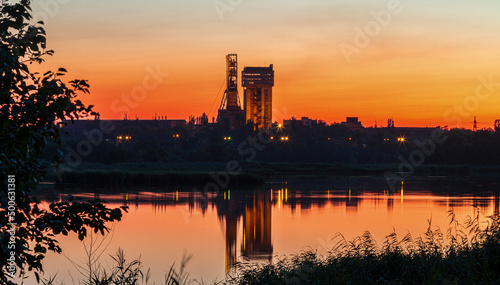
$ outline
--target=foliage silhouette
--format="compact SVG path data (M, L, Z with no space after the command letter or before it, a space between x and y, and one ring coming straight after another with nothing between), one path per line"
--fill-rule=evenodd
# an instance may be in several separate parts
M108 230L106 222L120 221L123 209L109 209L99 200L83 202L55 203L43 208L34 195L38 183L43 180L45 166L41 160L44 148L49 139L60 144L60 133L55 123L68 118L72 120L89 115L95 115L91 106L86 106L76 98L79 93L89 93L89 86L86 80L74 80L64 83L61 78L67 73L63 67L54 72L48 71L42 75L36 72L30 71L30 65L44 63L44 56L52 55L54 51L46 49L46 37L42 22L30 24L31 17L30 1L22 0L13 4L3 1L0 12L0 127L0 173L2 189L0 193L0 226L1 230L0 265L1 269L0 280L3 284L15 284L8 274L7 259L11 256L11 251L15 252L16 275L21 276L32 270L39 282L39 273L43 271L42 262L47 251L62 252L55 237L60 234L66 235L70 232L76 232L80 240L84 239L88 230L103 233ZM9 216L8 206L8 175L15 175L15 209L13 216ZM7 223L18 223L14 237L7 232L14 227Z

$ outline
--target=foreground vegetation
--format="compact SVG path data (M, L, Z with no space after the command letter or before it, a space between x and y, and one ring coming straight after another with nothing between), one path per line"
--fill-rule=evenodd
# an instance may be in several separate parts
M214 281L215 284L373 284L500 284L500 216L497 214L486 219L481 219L479 213L474 217L470 217L462 224L455 220L454 214L450 212L450 228L444 233L438 228L433 228L430 220L428 230L423 236L415 239L409 234L399 240L395 233L388 235L380 247L368 232L350 241L345 240L340 234L336 238L337 242L333 249L324 256L312 250L290 257L284 258L273 264L239 264L236 276L231 277L224 281ZM178 270L172 265L165 276L164 282L150 283L150 272L143 269L143 265L138 259L127 263L123 252L119 250L114 259L114 267L109 270L98 268L81 284L205 284L205 282L192 280L186 268L191 257L184 257ZM47 280L44 284L60 284L52 280Z
M449 230L445 234L439 228L432 230L429 221L429 228L425 235L414 240L409 234L399 241L395 233L388 236L380 248L368 232L352 241L340 240L332 251L325 256L321 256L312 250L290 258L283 259L275 264L243 268L243 273L236 279L235 284L378 284L382 283L403 284L498 284L500 280L500 219L498 214L492 217L486 225L480 222L479 215L472 219L468 219L463 226L454 219L454 215L450 214L452 218Z
M90 105L86 106L79 100L80 96L89 92L88 81L79 79L68 80L66 76L67 72L65 68L44 72L46 66L38 65L55 52L48 49L46 35L42 22L34 23L29 0L1 1L0 10L0 109L0 284L12 285L14 277L30 272L38 279L43 270L43 261L48 252L61 253L58 241L59 236L75 233L80 241L86 238L88 232L103 233L108 231L107 222L121 221L123 208L109 209L99 200L80 202L55 202L48 205L42 205L35 195L39 181L43 180L46 166L42 159L48 141L57 146L61 144L60 133L56 123L66 119L72 120L96 114Z

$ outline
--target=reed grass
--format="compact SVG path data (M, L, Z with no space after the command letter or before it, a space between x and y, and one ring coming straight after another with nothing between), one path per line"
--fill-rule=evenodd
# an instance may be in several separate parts
M280 260L274 264L256 265L240 264L239 275L232 279L230 284L383 284L500 284L500 219L498 214L482 221L479 214L474 217L468 218L463 225L457 222L454 214L450 212L450 228L444 233L438 228L433 228L430 220L428 229L424 235L415 239L409 234L399 239L396 233L388 235L382 245L378 246L370 233L366 232L361 236L349 241L338 235L338 242L334 248L324 256L311 250Z
M85 272L86 275L76 284L83 285L170 285L186 285L195 283L200 284L205 284L202 282L198 282L190 278L190 275L187 269L192 256L183 256L178 270L175 263L171 265L163 280L159 282L155 282L151 281L151 273L150 269L145 270L143 264L139 258L128 262L126 258L123 250L119 248L115 254L111 256L113 264L111 268L106 269L100 264L92 268L89 267ZM56 281L56 276L41 281L43 285L64 285L64 283ZM214 282L215 285L221 283Z

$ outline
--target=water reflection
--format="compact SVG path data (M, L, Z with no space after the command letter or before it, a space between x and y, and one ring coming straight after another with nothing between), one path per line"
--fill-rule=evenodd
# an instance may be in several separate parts
M200 214L204 216L209 212L216 212L218 222L223 233L225 253L225 272L230 273L238 261L272 261L275 248L281 246L274 237L278 232L273 232L280 224L273 225L273 220L280 211L288 211L292 217L299 211L306 215L314 214L318 216L318 211L333 211L333 209L345 209L345 216L354 216L370 208L376 208L375 213L385 212L389 216L402 214L401 208L424 203L429 203L440 209L454 209L473 205L482 209L489 209L496 213L499 213L499 190L495 183L478 189L473 182L447 182L434 181L401 183L396 192L389 191L385 182L367 180L359 184L357 180L327 182L321 185L315 185L313 181L307 181L303 184L280 182L269 184L262 189L251 191L238 191L233 189L218 193L205 193L175 190L166 191L147 189L135 189L121 190L110 193L109 189L92 189L93 193L89 193L88 189L82 190L72 188L62 189L46 189L41 198L46 201L65 201L68 193L83 198L99 198L115 205L128 206L132 209L147 208L153 209L154 215L162 215L170 213L178 206L187 206L188 216ZM369 221L377 222L375 217L368 217ZM296 235L300 235L299 228L294 230ZM417 217L425 221L429 216Z
M238 237L240 237L241 251L242 259L255 261L260 260L272 261L273 249L271 236L272 220L271 212L272 200L272 191L268 190L247 192L233 191L229 191L223 193L223 201L220 196L213 198L216 204L219 221L225 225L225 238L226 260L225 265L226 273L229 273L234 266L238 259L237 244ZM242 222L241 232L238 234L238 224Z
M499 206L500 198L499 194L500 190L499 192L496 192L494 203L494 213L497 214L499 213Z
M243 240L241 248L242 255L251 259L266 259L270 261L272 260L273 247L271 239L271 204L270 195L271 191L263 191L255 193L249 200L247 197L245 208L245 214L243 217Z

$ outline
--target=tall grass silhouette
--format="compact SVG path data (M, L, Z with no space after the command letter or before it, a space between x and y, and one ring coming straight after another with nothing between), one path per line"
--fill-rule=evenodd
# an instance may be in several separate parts
M438 227L433 227L431 218L427 231L421 236L414 239L409 233L400 239L395 232L386 236L383 244L379 246L368 231L352 240L346 240L340 233L335 237L337 244L325 255L320 255L315 251L311 250L280 260L273 264L241 264L238 276L234 277L229 283L234 284L377 284L381 283L404 284L500 284L500 218L498 214L485 218L477 211L475 216L467 218L463 224L458 222L453 212L448 213L450 220L449 228L444 232Z

